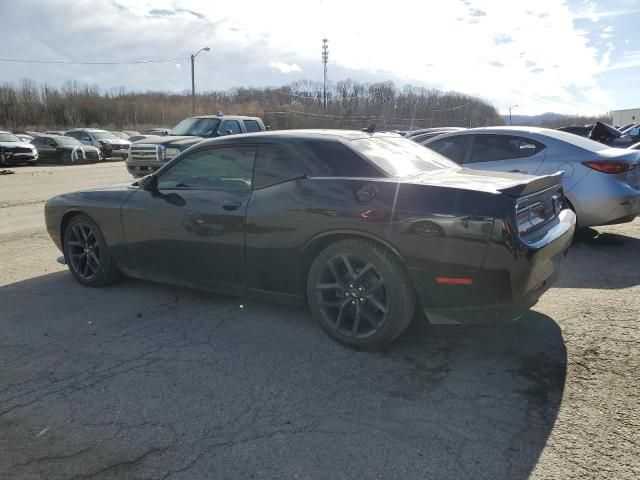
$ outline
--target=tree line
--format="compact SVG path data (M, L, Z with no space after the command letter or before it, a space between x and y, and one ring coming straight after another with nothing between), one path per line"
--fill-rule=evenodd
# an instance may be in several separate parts
M489 103L479 98L455 92L447 92L408 85L400 87L391 82L366 83L353 80L345 80L328 84L325 109L323 83L301 79L284 87L236 88L225 91L214 91L199 93L196 98L196 114L214 114L220 110L228 114L260 116L274 129L303 128L362 128L375 123L378 129L403 129L444 126L476 126L499 125L503 122L497 110ZM25 79L17 83L0 83L0 128L15 130L62 129L76 127L98 127L112 129L140 130L151 127L171 127L192 114L190 92L130 92L120 88L103 91L98 87L70 81L58 87Z

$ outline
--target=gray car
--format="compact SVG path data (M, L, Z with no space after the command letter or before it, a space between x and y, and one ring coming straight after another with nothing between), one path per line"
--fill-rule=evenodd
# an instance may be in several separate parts
M631 222L640 212L640 152L635 150L615 148L562 131L531 127L486 127L448 133L420 143L468 168L482 170L511 172L515 174L543 175L564 171L562 182L566 198L577 215L579 228Z

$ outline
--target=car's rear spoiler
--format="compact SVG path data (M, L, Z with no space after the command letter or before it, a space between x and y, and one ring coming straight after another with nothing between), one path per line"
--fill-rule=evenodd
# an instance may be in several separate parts
M564 172L560 171L553 174L535 177L530 180L524 180L520 183L515 185L503 188L499 188L498 191L512 197L520 197L541 191L555 186L560 184L563 173Z

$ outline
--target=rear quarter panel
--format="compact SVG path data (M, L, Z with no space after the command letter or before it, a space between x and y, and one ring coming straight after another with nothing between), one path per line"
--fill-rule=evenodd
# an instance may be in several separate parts
M249 288L300 295L304 290L304 252L313 242L329 235L357 235L375 240L386 245L397 253L409 269L417 268L442 273L444 267L465 270L480 268L485 254L493 222L494 206L488 193L420 185L411 185L382 180L319 178L306 178L254 191L249 203L246 222L247 284ZM357 197L357 192L375 190L375 197L367 201Z

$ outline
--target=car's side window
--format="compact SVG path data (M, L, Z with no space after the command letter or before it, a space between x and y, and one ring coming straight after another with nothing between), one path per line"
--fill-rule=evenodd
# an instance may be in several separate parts
M252 177L256 151L256 147L226 147L198 150L184 157L177 163L159 176L158 183L158 189L211 189L249 191L252 185Z
M502 160L507 159L522 158L534 155L546 147L544 145L536 141L520 137L504 135L476 135L474 144L470 161L471 163Z
M71 137L79 140L81 138L80 136L80 132L75 132L69 132L64 135L69 136Z
M443 138L425 145L451 160L460 164L463 163L468 148L470 136L466 135L460 135Z
M350 148L338 141L316 140L306 140L299 145L301 154L300 159L308 173L312 176L325 177L379 178L385 176L380 170L368 161L363 158Z
M255 120L244 120L244 122L245 128L247 132L259 132L261 131L259 123Z
M300 178L305 176L304 172L292 156L280 147L274 146L265 146L258 149L254 174L254 188L258 189L285 182L289 180Z
M229 134L230 131L231 133L232 134L237 134L242 133L242 131L238 121L234 120L225 120L222 124L220 131L223 134Z
M83 132L81 136L81 141L86 141L91 142L92 140L91 136L88 133L84 132Z
M32 145L36 146L40 146L44 145L44 143L42 137L37 137L39 138L33 138L35 139L31 141Z

